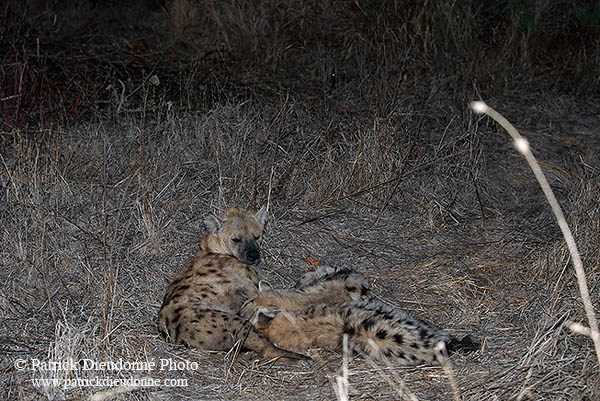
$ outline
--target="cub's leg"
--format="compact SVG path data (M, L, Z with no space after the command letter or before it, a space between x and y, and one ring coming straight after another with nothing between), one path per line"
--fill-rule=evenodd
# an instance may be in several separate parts
M435 350L440 342L444 343L449 353L459 350L472 351L478 349L479 345L472 338L468 337L458 340L449 333L428 322L412 317L404 312L374 300L368 301L352 302L341 305L314 305L303 311L281 311L277 312L258 310L252 321L255 328L276 346L298 352L303 352L306 348L321 347L336 351L341 350L344 333L349 336L349 348L359 354L383 361L395 361L400 364L411 364L437 361L439 353Z
M340 349L344 326L342 317L331 308L337 309L337 306L330 306L323 304L314 305L303 311L285 311L275 312L258 310L253 319L253 324L256 329L278 347L301 353L310 347L321 347L333 350Z

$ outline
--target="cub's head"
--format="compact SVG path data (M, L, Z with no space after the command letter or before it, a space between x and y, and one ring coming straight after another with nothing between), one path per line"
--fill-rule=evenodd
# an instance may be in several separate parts
M248 265L254 265L259 263L261 258L259 245L263 232L267 215L265 207L263 207L255 215L243 209L236 208L230 209L220 216L209 215L204 219L208 230L207 243L210 252L229 255Z

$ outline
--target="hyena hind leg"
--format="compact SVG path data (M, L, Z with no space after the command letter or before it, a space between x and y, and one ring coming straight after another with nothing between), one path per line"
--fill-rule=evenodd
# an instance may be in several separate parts
M314 305L322 304L331 305L368 299L370 288L367 278L361 274L349 268L335 268L327 267L316 271L305 274L298 283L297 288L281 290L275 290L271 288L264 288L259 282L259 293L254 302L257 308L267 311L276 311L280 310L291 311L302 311Z
M277 347L266 338L253 327L248 325L245 329L246 336L245 334L241 339L243 342L243 348L249 349L258 353L263 357L268 359L279 358L285 362L293 362L301 360L310 360L311 358L307 356L280 348Z
M304 352L307 348L320 347L336 351L340 346L343 333L343 324L340 316L334 312L328 313L329 309L337 309L337 307L323 304L319 304L302 311L282 311L278 312L258 310L252 320L254 327L263 335L279 347L297 352Z

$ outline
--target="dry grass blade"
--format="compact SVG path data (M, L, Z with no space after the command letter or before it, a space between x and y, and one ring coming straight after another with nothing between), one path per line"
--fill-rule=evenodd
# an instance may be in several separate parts
M140 385L133 385L129 386L121 386L112 388L108 390L99 391L89 396L85 401L105 401L114 399L119 395L127 393L138 390L143 386ZM137 380L140 382L147 381L152 382L153 378L141 378Z
M350 353L348 343L349 338L348 334L344 334L343 339L343 347L342 374L336 376L336 385L335 390L338 401L349 401L349 391L348 368L348 361Z
M529 165L540 185L550 205L562 232L568 247L576 273L579 290L584 306L590 329L590 336L594 344L596 354L599 366L600 368L600 334L594 308L590 296L583 264L572 233L559 204L549 184L536 159L531 152L529 144L527 140L523 138L512 124L496 111L483 102L479 101L471 103L471 108L478 113L484 113L488 115L501 125L513 138L516 149L524 155Z
M447 351L445 343L439 342L436 346L435 350L438 358L441 362L442 367L448 378L451 387L453 392L453 401L459 401L462 399L460 395L460 391L457 384L455 375L447 356Z

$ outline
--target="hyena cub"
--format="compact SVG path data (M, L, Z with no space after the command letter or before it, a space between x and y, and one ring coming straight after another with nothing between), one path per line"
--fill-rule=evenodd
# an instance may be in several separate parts
M254 266L260 262L261 257L259 246L266 219L266 211L264 207L254 215L244 209L232 208L219 217L210 214L204 219L209 232L200 240L200 249L190 264L179 272L169 286L159 313L159 331L170 341L205 350L230 350L238 340L245 341L243 346L269 358L285 355L294 358L292 354L277 348L247 323L252 314L254 307L251 301L258 293L258 271Z
M257 310L253 319L254 327L278 347L300 353L311 347L321 347L337 351L341 349L344 333L349 336L349 348L356 353L379 360L408 364L437 361L440 352L435 349L441 341L448 353L459 349L474 350L479 346L468 336L459 341L449 333L428 322L410 316L404 312L384 304L370 297L368 281L364 276L354 270L343 268L320 267L314 272L309 273L300 279L295 289L278 291L270 289L261 290L255 301Z

